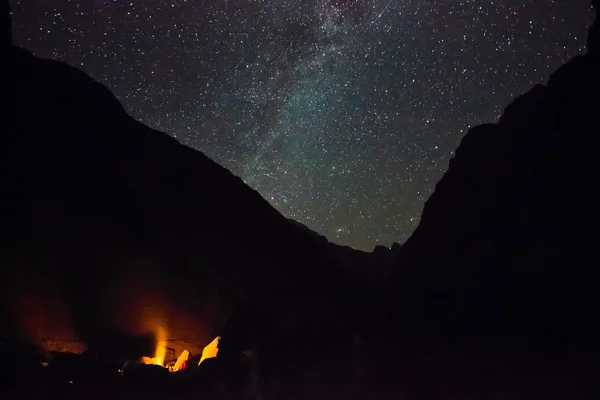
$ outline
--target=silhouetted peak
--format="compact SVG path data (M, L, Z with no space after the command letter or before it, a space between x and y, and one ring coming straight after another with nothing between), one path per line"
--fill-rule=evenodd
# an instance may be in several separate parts
M600 24L597 19L590 30L588 54L575 57L552 74L546 85L539 84L510 103L496 124L485 124L471 128L462 141L444 176L425 205L419 226L402 248L393 280L404 318L403 325L413 340L459 347L461 338L465 338L465 349L481 339L477 346L498 349L500 345L530 351L535 347L551 352L565 351L567 341L583 347L590 345L580 333L592 329L594 322L586 316L597 313L598 295L592 284L596 266L590 261L596 253L596 245L600 232L597 225L600 194L595 184L600 176L600 165L597 161L600 100ZM593 0L596 12L600 11L600 0ZM488 340L490 336L501 337L504 342Z
M92 345L98 353L130 346L128 338L161 330L168 315L166 339L175 351L188 350L197 353L223 329L230 315L242 305L250 309L270 302L270 314L274 319L294 312L295 304L332 304L303 314L311 318L334 308L353 310L323 317L332 327L330 336L340 331L354 334L346 327L355 325L357 307L377 299L371 287L341 269L327 246L316 243L317 233L295 227L243 181L199 151L186 147L169 135L147 127L127 114L113 93L80 70L61 62L41 59L17 46L7 46L5 61L3 103L10 106L2 133L0 180L4 183L0 210L11 210L0 230L3 245L14 250L1 259L21 260L0 268L0 334L30 340L30 330L29 311L4 313L3 305L11 301L20 304L19 283L43 288L26 301L45 315L59 315L74 323L65 324L60 317L42 329L44 337L56 338L38 344L53 349L75 351L75 346ZM107 295L110 303L120 305L97 317L98 299ZM241 331L246 338L260 337L245 332L268 329L252 320ZM16 255L23 248L41 248L24 261ZM283 290L288 301L271 302L269 296ZM66 300L60 304L51 303L53 296L41 294L47 290ZM322 325L304 318L303 326L322 329ZM5 20L10 20L7 3L3 3ZM106 332L123 332L128 336L124 339ZM370 320L375 313L369 310L361 314ZM228 337L231 348L242 342ZM103 248L99 259L93 248ZM107 281L99 276L115 277ZM48 251L59 256L46 256Z

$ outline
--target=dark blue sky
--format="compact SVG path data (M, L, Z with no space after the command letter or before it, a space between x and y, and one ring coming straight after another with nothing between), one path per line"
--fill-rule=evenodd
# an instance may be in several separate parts
M449 159L469 125L495 121L512 98L548 78L550 72L584 49L587 29L594 16L589 0L325 0L321 1L277 0L200 1L12 0L15 41L40 56L63 60L80 68L110 88L134 117L200 150L244 179L285 215L303 223L336 242L370 250L374 245L405 241L418 222L422 207L446 168Z

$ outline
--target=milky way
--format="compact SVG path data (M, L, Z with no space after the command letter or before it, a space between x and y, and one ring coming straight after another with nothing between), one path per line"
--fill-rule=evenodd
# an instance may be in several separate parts
M388 245L406 240L418 222L421 210L469 125L495 121L513 97L546 80L552 71L577 53L584 51L587 29L594 15L588 0L322 0L107 1L109 0L12 1L15 42L40 56L63 60L80 68L110 88L134 117L200 150L241 177L285 216L298 220L335 242L370 250L376 244Z

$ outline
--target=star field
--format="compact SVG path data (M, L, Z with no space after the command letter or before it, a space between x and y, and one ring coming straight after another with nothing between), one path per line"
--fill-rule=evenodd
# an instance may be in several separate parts
M198 149L239 176L283 214L303 223L335 242L370 251L376 245L405 241L417 225L423 206L468 127L485 122L494 122L513 97L546 80L552 71L585 49L587 30L594 16L589 0L214 0L210 1L30 0L12 1L14 41L39 56L59 59L78 67L109 87L134 117Z

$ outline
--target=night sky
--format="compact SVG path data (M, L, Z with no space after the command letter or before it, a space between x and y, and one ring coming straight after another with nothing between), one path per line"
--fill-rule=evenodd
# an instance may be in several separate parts
M14 41L39 56L58 59L80 68L110 88L134 117L201 151L242 178L285 216L298 220L335 242L370 251L374 245L405 241L418 222L422 207L447 167L448 162L468 126L495 121L513 97L546 80L551 72L585 48L586 32L594 16L589 0L216 0L139 1L126 0L12 0Z

